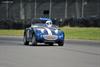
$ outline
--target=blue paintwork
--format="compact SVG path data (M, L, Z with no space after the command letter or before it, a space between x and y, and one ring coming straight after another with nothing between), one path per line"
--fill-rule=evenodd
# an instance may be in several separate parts
M58 30L58 33L55 33L55 30L58 29L54 26L53 26L49 28L45 25L47 24L36 24L32 26L34 26L36 25L37 26L39 27L32 27L27 28L27 32L29 29L29 38L28 36L27 41L32 41L32 40L33 31L36 38L36 41L42 43L46 42L45 41L45 38L44 40L43 35L48 35L48 32L44 29L44 32L40 32L42 31L38 29L44 28L46 28L44 27L48 28L50 31L51 29L52 35L57 35L58 37L58 39L53 41L54 42L56 43L60 42L64 42L64 36L65 38L64 33L64 32L60 30ZM39 18L42 20L49 20L51 19L43 18ZM51 41L51 42L52 42L52 41Z

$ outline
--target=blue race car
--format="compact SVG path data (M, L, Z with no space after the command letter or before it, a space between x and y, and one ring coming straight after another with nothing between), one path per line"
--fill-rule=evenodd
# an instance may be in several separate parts
M54 45L52 44L56 43L60 46L63 46L64 44L64 32L59 29L57 29L59 28L51 23L53 23L51 19L45 18L39 18L38 21L42 22L40 23L33 20L31 23L31 26L25 29L24 34L24 40L23 38L24 42L24 45L33 45L34 46L38 44L36 43L44 43L50 45ZM44 22L46 23L41 23Z

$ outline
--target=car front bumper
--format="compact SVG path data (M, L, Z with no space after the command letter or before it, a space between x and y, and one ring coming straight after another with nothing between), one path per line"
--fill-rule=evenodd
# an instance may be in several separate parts
M64 41L64 36L52 35L38 35L40 36L36 36L37 43L38 42L40 43L51 42L55 43L62 42Z

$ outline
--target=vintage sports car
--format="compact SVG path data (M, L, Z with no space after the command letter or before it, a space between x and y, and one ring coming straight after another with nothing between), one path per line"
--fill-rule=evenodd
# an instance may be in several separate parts
M24 40L23 38L24 42L24 45L33 45L34 46L38 44L36 43L44 43L50 45L54 45L52 44L57 43L59 47L60 46L63 46L64 44L64 32L59 29L57 29L59 28L51 23L53 23L51 19L45 18L38 18L37 20L41 22L42 23L37 22L33 20L31 23L31 26L27 28L25 28L24 33ZM44 22L46 23L43 23Z

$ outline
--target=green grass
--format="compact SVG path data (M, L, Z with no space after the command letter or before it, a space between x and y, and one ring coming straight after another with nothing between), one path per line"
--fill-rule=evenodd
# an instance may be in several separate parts
M22 36L24 31L22 30L2 30L4 29L0 30L0 36Z
M79 39L92 40L100 40L100 28L84 28L72 27L73 28L69 27L62 27L61 29L63 30L65 34L65 38L68 39Z
M59 28L64 31L65 35L65 38L68 39L77 39L90 40L100 40L100 28L85 28L71 27L61 27L63 28ZM0 36L6 36L4 35L9 36L23 36L23 32L25 31L22 30L0 30Z

